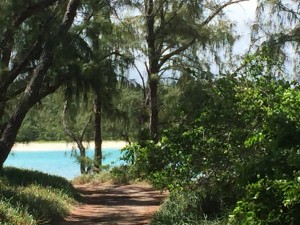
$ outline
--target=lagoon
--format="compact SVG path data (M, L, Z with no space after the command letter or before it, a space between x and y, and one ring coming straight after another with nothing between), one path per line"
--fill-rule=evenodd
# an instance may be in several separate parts
M76 160L76 157L73 156L71 149L67 150L65 149L57 150L59 149L51 150L52 149L46 150L44 149L40 151L37 150L33 151L29 150L19 151L12 151L8 158L4 164L4 166L11 166L19 168L29 169L36 170L53 175L58 175L70 180L80 175L80 168L79 164ZM120 148L103 148L103 157L104 155L103 165L110 165L114 166L124 164L124 161L119 160L122 155ZM87 156L92 157L94 153L92 149L87 149Z

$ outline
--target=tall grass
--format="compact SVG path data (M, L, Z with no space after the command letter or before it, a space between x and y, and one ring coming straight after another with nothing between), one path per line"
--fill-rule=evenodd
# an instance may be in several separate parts
M214 216L210 217L205 213L205 209L203 209L205 199L201 192L194 191L180 192L175 191L170 193L169 197L163 203L158 212L157 211L152 219L151 225L227 225L226 217L222 218Z
M142 181L137 179L132 171L132 167L125 165L120 165L122 166L112 167L106 167L102 169L100 173L88 174L84 174L77 177L72 180L73 185L74 184L88 184L86 183L95 184L107 183L118 184L127 184L136 183Z
M70 204L74 203L79 196L71 184L65 179L57 176L53 176L36 171L24 170L8 167L10 168L4 168L0 173L0 224L19 225L51 224L54 224L67 215Z

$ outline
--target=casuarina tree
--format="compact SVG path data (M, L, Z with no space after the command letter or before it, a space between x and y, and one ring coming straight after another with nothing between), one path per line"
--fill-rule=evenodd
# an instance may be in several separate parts
M1 28L0 49L0 131L0 166L2 169L3 164L8 156L15 141L19 129L28 111L44 97L53 92L59 87L62 81L63 77L58 75L54 77L48 75L53 75L50 70L52 65L55 61L57 51L62 43L74 21L76 14L81 2L80 0L71 0L62 2L55 0L43 0L39 1L9 1L1 2L1 15L0 24ZM9 104L12 99L16 99L17 103L14 107ZM69 68L65 68L65 74L70 73ZM9 105L12 109L7 109Z

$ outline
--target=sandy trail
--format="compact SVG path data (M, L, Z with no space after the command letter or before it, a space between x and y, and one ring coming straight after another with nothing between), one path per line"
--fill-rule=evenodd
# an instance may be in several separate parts
M103 184L99 185L86 185L76 186L83 198L83 202L79 205L73 208L70 215L59 225L95 225L99 224L110 225L145 225L150 223L151 218L156 210L158 210L159 206L166 195L156 191L148 185L143 184L125 185L116 185Z

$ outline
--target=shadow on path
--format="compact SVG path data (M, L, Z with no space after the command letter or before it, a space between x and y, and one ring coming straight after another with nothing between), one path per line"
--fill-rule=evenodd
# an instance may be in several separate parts
M154 190L154 189L149 186L144 184L126 185L119 186L117 185L109 185L102 184L98 185L88 185L76 186L82 197L82 203L74 207L69 216L59 225L95 225L99 224L116 225L145 225L150 223L151 218L156 210L158 210L159 206L166 195Z

